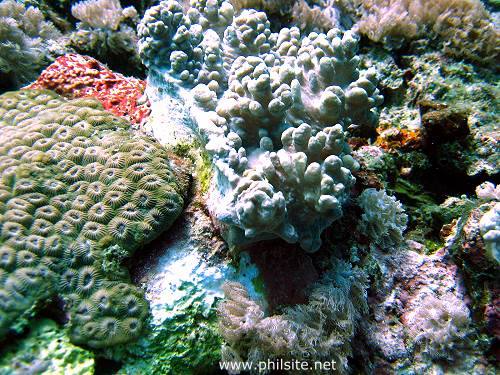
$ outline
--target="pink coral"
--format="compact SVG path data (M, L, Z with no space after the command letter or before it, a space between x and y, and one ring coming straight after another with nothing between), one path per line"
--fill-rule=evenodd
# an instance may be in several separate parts
M112 71L98 61L90 57L77 54L68 54L58 58L54 63L44 70L37 80L26 88L31 89L47 89L52 90L63 96L71 98L94 97L100 101L105 109L118 116L124 117L134 124L141 125L150 114L150 104L144 96L145 81L130 77L126 77L121 74Z

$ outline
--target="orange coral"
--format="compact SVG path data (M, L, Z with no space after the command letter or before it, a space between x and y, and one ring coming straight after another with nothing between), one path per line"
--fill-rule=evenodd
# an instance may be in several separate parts
M422 131L419 129L412 130L408 129L401 129L393 128L385 129L377 128L379 135L376 140L375 145L376 145L387 151L400 150L414 150L422 148L424 141Z

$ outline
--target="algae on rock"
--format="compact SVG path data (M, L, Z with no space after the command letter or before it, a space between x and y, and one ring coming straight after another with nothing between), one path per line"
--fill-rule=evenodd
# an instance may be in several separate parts
M23 374L34 373L42 375L60 374L75 375L90 375L94 373L94 355L90 352L76 346L70 343L65 329L58 327L54 321L48 319L34 320L29 334L18 342L5 346L0 353L0 374Z

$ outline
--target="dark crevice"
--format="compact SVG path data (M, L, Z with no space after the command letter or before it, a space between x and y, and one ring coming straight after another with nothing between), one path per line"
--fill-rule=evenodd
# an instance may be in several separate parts
M94 374L97 375L110 375L115 374L119 371L122 366L122 363L109 359L101 357L97 357L96 359L95 357Z

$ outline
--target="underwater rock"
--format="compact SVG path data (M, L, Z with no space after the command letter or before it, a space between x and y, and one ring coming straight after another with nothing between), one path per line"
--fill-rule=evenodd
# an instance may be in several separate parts
M403 249L391 254L383 254L376 251L372 256L380 271L377 286L369 300L374 319L363 323L363 329L368 335L368 343L375 355L374 368L392 373L411 371L423 372L436 371L452 371L462 373L487 373L490 368L483 353L488 346L488 339L480 335L472 321L463 280L458 268L451 260L445 248L432 255L419 254L415 250L420 244L412 243L413 250Z
M425 144L425 140L422 133L424 133L419 129L400 129L390 126L392 127L384 128L382 126L376 129L379 133L375 143L375 145L379 146L385 150L390 151L400 150L404 151L421 150Z
M315 268L309 255L305 253L297 245L289 244L279 240L273 240L254 244L245 249L249 254L252 261L258 267L263 282L269 309L273 312L278 306L285 305L293 305L306 303L309 289L314 282L318 281L319 277L318 271Z
M498 258L498 236L495 237L495 230L498 231L498 214L496 208L499 204L495 193L496 189L494 184L487 182L478 187L476 191L479 199L472 208L467 211L450 225L450 232L446 239L446 247L460 266L471 294L473 310L490 336L496 338L496 343L492 342L491 347L493 351L500 338L498 303L500 299L500 288L498 278L499 263ZM495 229L495 215L497 223L497 228Z
M169 162L166 152L155 141L143 136L134 136L127 128L129 123L105 111L97 100L88 98L67 100L49 90L21 90L0 95L0 125L3 141L0 147L1 168L0 197L0 334L4 337L9 330L21 330L38 306L52 297L59 296L64 300L64 309L68 314L71 341L96 348L134 340L141 334L148 307L141 290L129 283L128 274L121 261L170 226L181 212L187 187L182 172Z
M500 237L498 233L500 229L500 224L499 203L497 198L492 198L488 197L476 203L475 207L457 220L454 224L454 228L446 240L447 246L454 249L462 260L473 265L479 271L484 271L496 267L500 264L499 246L500 242ZM478 190L479 194L484 197L483 191Z
M467 119L468 115L466 112L451 108L446 105L440 103L436 103L426 100L428 101L421 101L418 103L420 111L422 127L425 129L427 140L429 144L442 143L450 142L450 140L461 140L471 133L470 132Z
M48 319L40 319L32 322L28 335L17 342L4 345L1 350L0 369L0 373L5 374L19 375L30 374L56 374L85 375L93 372L95 364L93 353L70 343L65 331L54 322Z
M200 210L190 207L187 212L166 236L148 246L149 255L140 259L139 264L134 266L136 277L145 290L145 296L149 303L151 311L150 328L136 344L129 345L113 355L114 359L123 362L122 373L190 374L207 371L215 367L220 357L221 340L217 332L217 321L215 311L216 303L223 297L222 286L225 280L235 277L235 269L218 258L223 249L217 249L217 244L222 245L222 241L214 240L210 219Z
M498 113L498 88L493 84L497 79L493 73L466 62L459 62L443 58L441 54L434 52L425 52L413 55L402 55L400 61L381 49L374 49L363 55L361 65L365 67L376 68L380 75L381 89L384 95L386 106L381 110L379 131L381 135L377 143L388 150L409 152L413 150L426 151L429 155L432 166L437 169L444 175L459 175L462 180L484 174L491 176L498 174L500 162L498 124L500 120ZM458 117L449 119L459 120L456 126L449 121L441 124L449 127L446 132L438 131L439 142L424 149L425 144L433 142L433 138L425 135L418 106L419 102L443 103L448 109L438 113L440 122L445 113L459 113ZM400 81L395 92L390 87ZM446 134L452 135L446 139Z
M361 186L360 192L366 188L374 188L378 190L383 189L396 169L396 165L392 156L381 147L374 145L363 145L355 149L352 155L360 163L360 169L355 173L356 181L356 186Z
M222 340L218 332L218 323L216 313L217 304L223 296L223 284L228 280L234 280L244 284L251 290L252 297L260 300L262 296L252 287L258 272L251 263L242 260L237 268L227 260L227 246L217 233L208 215L204 211L201 197L197 194L184 213L166 235L148 245L147 253L140 256L134 261L133 276L143 287L151 309L150 330L144 333L143 337L135 343L113 351L112 358L123 363L121 373L139 373L180 374L207 373L216 372L221 353ZM195 182L199 189L203 187Z
M94 97L98 99L105 109L118 116L123 117L134 124L139 125L145 122L150 113L150 104L144 93L146 86L144 81L131 77L126 77L121 74L112 71L93 58L76 54L67 54L56 59L54 63L44 70L35 82L25 88L32 89L47 89L52 90L63 96L71 99L76 98Z

